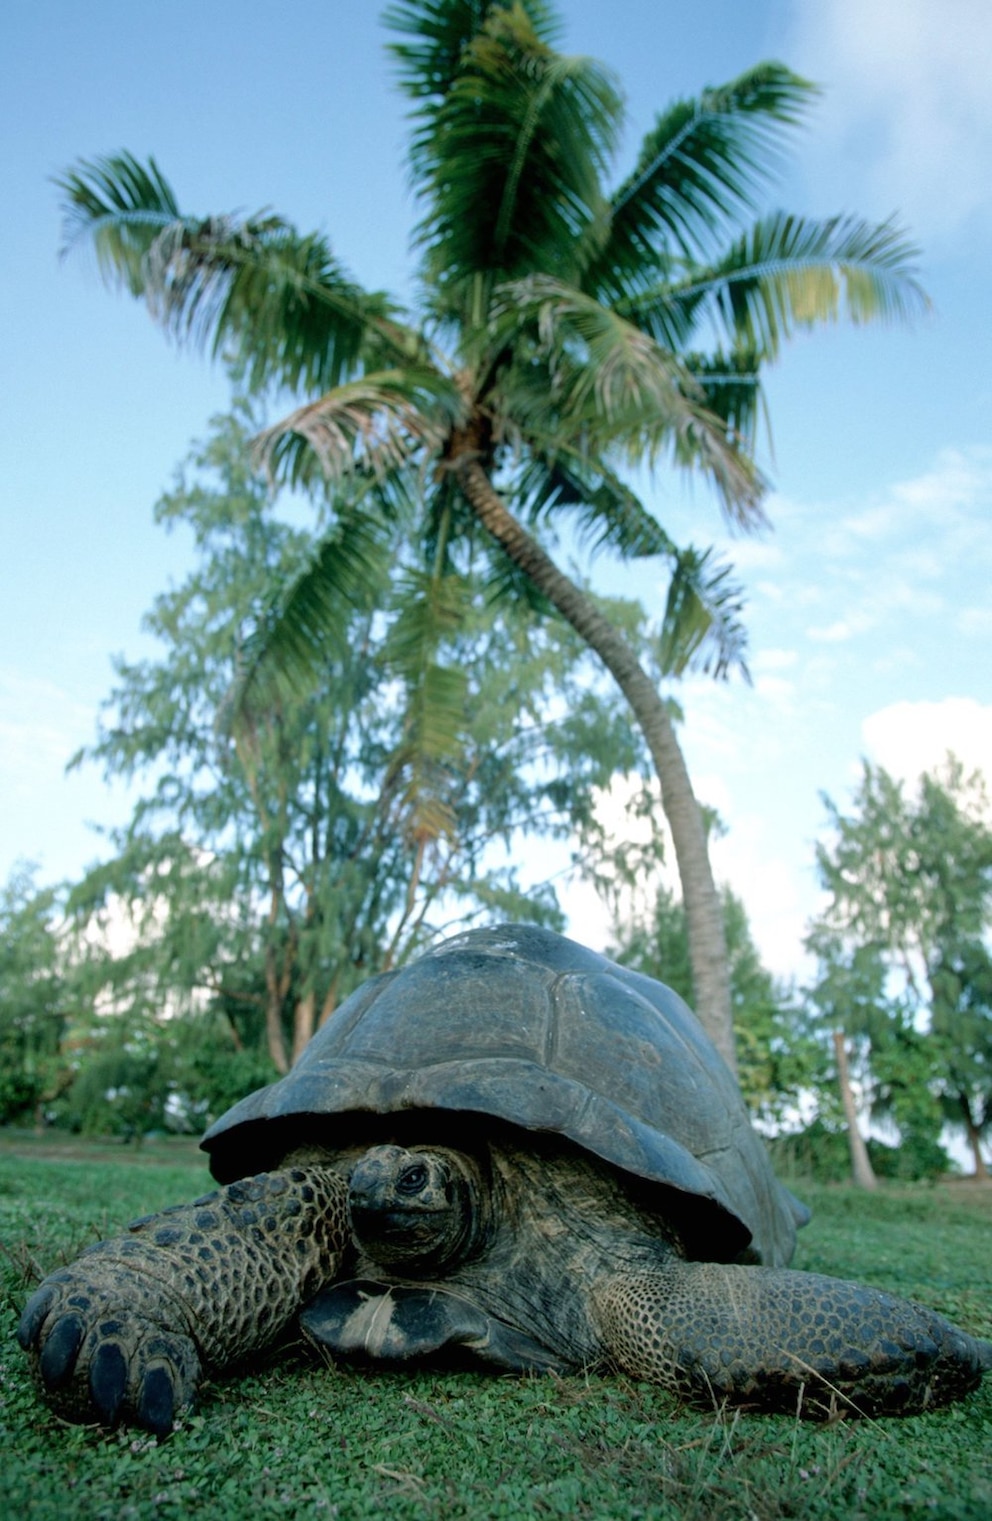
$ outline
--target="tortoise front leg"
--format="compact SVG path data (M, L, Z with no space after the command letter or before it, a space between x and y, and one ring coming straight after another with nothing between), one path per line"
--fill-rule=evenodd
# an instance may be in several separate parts
M17 1333L21 1346L32 1354L43 1393L60 1415L71 1420L95 1420L111 1425L121 1418L161 1433L170 1430L177 1412L192 1403L201 1373L213 1374L272 1343L310 1297L337 1274L349 1236L346 1180L326 1167L295 1167L234 1183L194 1202L136 1221L125 1236L96 1243L71 1265L48 1276L26 1305Z
M975 1388L992 1364L992 1343L972 1338L930 1309L848 1281L790 1270L675 1261L657 1272L617 1276L598 1285L592 1307L605 1350L619 1366L638 1377L659 1383L697 1404L726 1400L821 1418L843 1408L867 1414L911 1414L955 1400Z

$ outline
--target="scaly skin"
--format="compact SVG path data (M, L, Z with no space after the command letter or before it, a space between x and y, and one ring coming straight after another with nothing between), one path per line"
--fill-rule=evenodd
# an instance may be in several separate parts
M614 1362L637 1377L659 1383L695 1403L752 1403L764 1410L786 1410L818 1419L846 1408L868 1415L917 1413L958 1399L977 1386L984 1372L992 1368L992 1343L974 1339L928 1308L846 1280L792 1270L673 1261L660 1272L618 1275L600 1283L593 1292L594 1315L605 1347Z
M200 1376L215 1373L274 1342L310 1296L338 1273L349 1238L347 1183L341 1175L323 1167L292 1167L232 1184L194 1202L135 1222L125 1236L97 1243L68 1267L47 1277L25 1307L17 1334L22 1347L32 1353L44 1395L62 1417L72 1420L132 1421L155 1432L169 1431L178 1412L192 1403Z
M96 1245L69 1267L48 1277L26 1306L18 1336L35 1361L43 1392L60 1415L73 1420L128 1421L164 1433L194 1396L200 1374L218 1372L271 1344L314 1296L350 1271L385 1282L353 1283L306 1330L317 1341L349 1353L356 1314L365 1351L387 1360L459 1345L502 1367L573 1367L609 1362L698 1403L724 1401L818 1417L843 1408L871 1414L909 1414L949 1402L972 1390L992 1365L992 1344L972 1338L929 1309L847 1281L783 1269L685 1261L667 1224L627 1197L609 1168L588 1158L492 1146L487 1170L443 1147L408 1151L391 1144L338 1156L336 1169L317 1162L248 1178L188 1205L136 1222L128 1235ZM371 1304L373 1334L387 1325L393 1342L373 1347L362 1314Z

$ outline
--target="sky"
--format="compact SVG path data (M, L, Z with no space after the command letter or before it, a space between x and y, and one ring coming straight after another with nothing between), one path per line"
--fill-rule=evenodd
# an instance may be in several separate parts
M659 477L648 499L676 539L720 546L746 588L752 685L689 679L677 692L686 714L681 736L699 797L718 808L726 831L714 850L715 871L743 897L765 962L781 976L802 972L801 936L818 900L813 847L826 828L822 794L846 804L865 756L910 779L951 750L992 776L992 382L988 362L992 324L992 7L980 0L612 0L560 0L565 47L606 61L626 92L629 124L616 172L623 175L659 109L773 56L822 85L823 94L769 203L816 216L852 211L879 221L895 213L915 238L932 310L908 327L839 327L798 337L767 378L772 440L763 442L769 531L729 538L710 495ZM74 877L108 849L95 827L124 822L137 795L88 764L66 775L66 761L94 738L98 708L112 686L112 657L154 654L141 615L191 564L191 543L154 525L151 510L194 441L228 402L227 380L200 355L173 350L139 305L107 291L85 256L61 258L56 176L77 159L125 149L155 158L190 213L274 208L301 228L327 231L337 255L364 285L408 293L412 215L404 165L406 103L395 89L377 6L342 0L174 0L167 6L111 0L6 0L0 24L0 184L9 213L0 246L0 459L0 882L20 862L35 861L42 883ZM658 607L664 582L649 564L619 571L604 559L584 568L603 591L627 590ZM610 938L605 912L582 887L565 893L572 934L599 948Z

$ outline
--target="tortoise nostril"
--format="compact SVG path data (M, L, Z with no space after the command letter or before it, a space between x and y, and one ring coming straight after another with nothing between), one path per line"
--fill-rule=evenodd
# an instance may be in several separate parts
M411 1196L422 1192L428 1181L428 1169L423 1163L415 1163L403 1170L396 1183L397 1192L404 1195Z

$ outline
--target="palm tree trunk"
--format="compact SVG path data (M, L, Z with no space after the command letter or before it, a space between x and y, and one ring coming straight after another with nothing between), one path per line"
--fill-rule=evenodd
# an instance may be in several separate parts
M728 963L721 902L712 876L703 821L671 719L656 688L625 639L593 603L557 566L507 508L476 455L468 452L452 461L460 488L479 521L598 656L624 694L645 737L661 787L662 803L672 835L686 915L696 1011L698 1017L733 1073L737 1072L732 1021Z
M833 1035L839 1085L847 1126L853 1178L857 1186L870 1190L877 1188L877 1180L871 1164L866 1145L858 1127L856 1109L850 1081L845 1038L842 1031L834 1030Z

